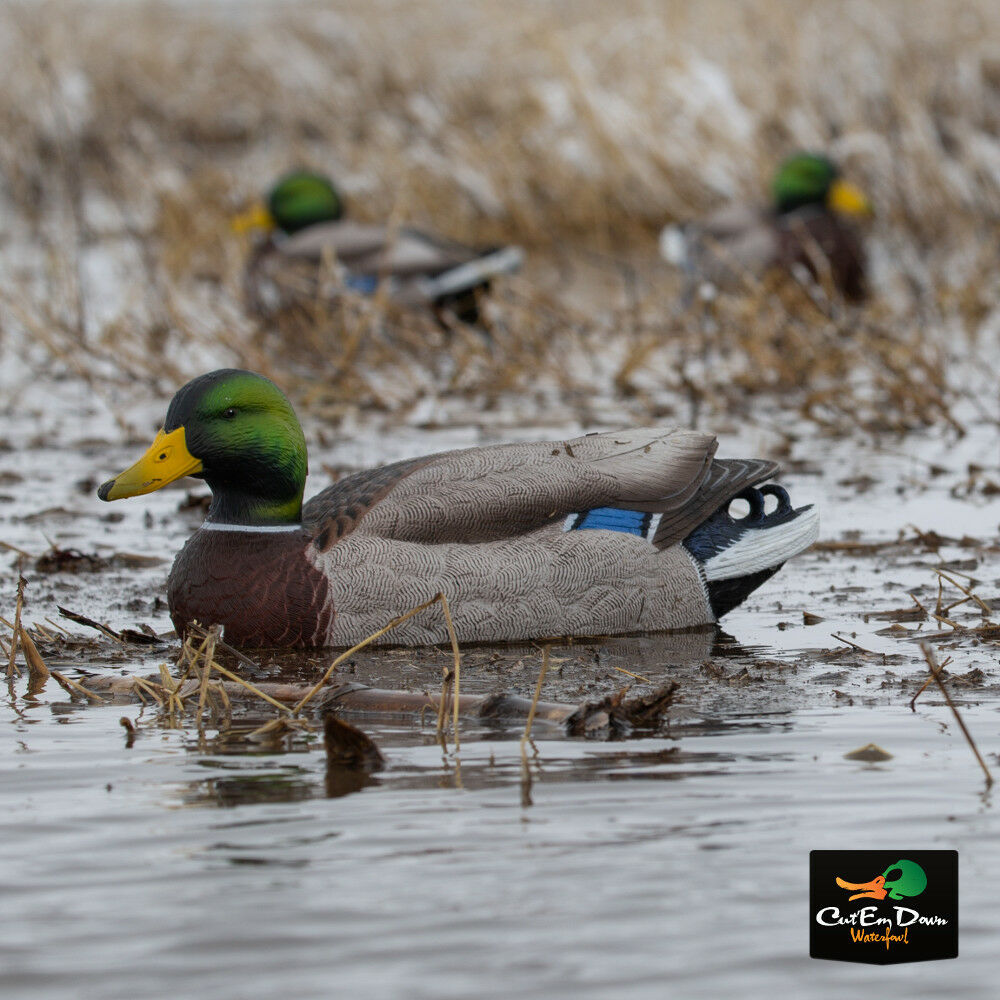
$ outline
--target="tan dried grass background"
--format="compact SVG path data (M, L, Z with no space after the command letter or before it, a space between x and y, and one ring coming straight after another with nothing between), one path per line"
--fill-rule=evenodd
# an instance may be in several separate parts
M775 399L824 427L898 430L948 419L956 344L973 345L997 304L1000 203L1000 6L993 2L640 2L408 2L156 4L97 2L7 5L0 14L0 117L5 241L0 250L4 350L64 367L97 384L139 380L168 394L181 380L221 361L263 369L326 418L374 411L439 419L511 408L540 415L570 412L582 421L668 417L699 421ZM355 215L405 219L465 241L518 241L531 251L522 275L500 284L486 312L487 337L462 327L449 331L378 301L352 299L260 325L243 314L238 283L245 246L228 228L233 213L281 172L298 164L326 169L340 181ZM856 310L819 290L752 285L739 295L681 306L679 278L656 261L655 233L666 221L690 219L732 198L761 199L776 161L796 148L827 149L870 194L878 214L871 233L875 296Z

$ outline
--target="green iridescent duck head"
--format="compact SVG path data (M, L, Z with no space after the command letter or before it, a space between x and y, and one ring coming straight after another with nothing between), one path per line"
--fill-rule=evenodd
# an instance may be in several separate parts
M270 380L249 371L224 369L197 377L179 390L169 405L163 427L146 453L134 465L98 489L99 498L109 501L153 492L188 474L205 480L213 494L208 521L259 526L297 523L301 517L302 499L307 472L307 453L303 431L287 398Z
M329 178L321 174L305 171L294 171L279 179L271 189L263 202L259 202L234 220L233 225L237 231L246 231L254 229L277 230L289 235L318 223L339 220L343 215L343 201L337 189Z
M335 221L343 216L343 205L341 196L329 178L322 175L303 171L288 174L276 183L267 196L267 206L277 228L289 234L320 222Z
M775 206L779 213L786 213L810 205L823 206L839 214L855 217L864 217L872 214L870 202L856 186L842 178L837 167L828 157L820 154L798 153L783 162L776 173L772 186L772 190Z

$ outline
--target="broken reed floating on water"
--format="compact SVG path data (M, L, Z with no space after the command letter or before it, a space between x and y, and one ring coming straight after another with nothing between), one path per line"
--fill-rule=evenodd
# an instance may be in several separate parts
M413 713L421 718L428 709L436 710L439 733L451 689L447 674L440 695L373 689L351 682L333 687L327 686L335 668L349 656L419 612L438 602L447 610L447 600L441 593L396 619L335 659L316 685L262 683L256 686L213 661L204 666L226 677L220 688L231 697L239 697L242 690L287 714L266 725L273 726L285 719L292 722L325 686L319 707L373 714ZM629 686L598 701L576 704L539 702L541 687L548 661L548 646L543 649L543 669L532 701L512 695L463 695L457 690L450 694L451 714L457 737L459 717L490 718L534 718L539 711L546 721L565 724L570 735L593 735L605 728L621 735L633 725L648 728L656 724L673 700L677 687L676 681L647 695L628 699ZM210 633L196 624L189 631L187 647L188 671L172 688L160 684L161 690L169 690L181 705L201 691L203 674L189 679L190 658L199 656ZM156 689L149 679L95 677L87 680L90 690L135 695L145 687ZM460 651L453 627L450 631L456 676L460 670ZM240 652L239 657L250 666L258 665ZM200 637L203 643L196 651L192 643ZM216 637L218 648L232 648ZM530 724L525 733L530 737Z
M458 700L459 718L513 721L526 720L534 705L533 721L541 720L564 727L567 736L620 737L635 729L654 729L673 702L678 686L675 681L646 694L628 698L629 686L600 699L579 703L547 702L504 693L488 695L462 695ZM413 692L371 688L353 681L327 688L317 703L317 710L385 716L409 715L421 721L426 712L435 710L440 700L440 693ZM266 725L294 721L289 710L308 688L297 684L263 683L258 687L226 680L221 686L230 698L245 706L254 700L263 698L269 705L280 704L286 713ZM131 697L142 701L142 692L151 689L163 693L164 687L147 677L125 676L88 678L79 692L101 702L110 697ZM197 697L200 687L200 679L192 678L174 689L175 696L182 707Z
M458 689L461 656L445 595L439 594L398 618L335 658L316 685L253 683L227 669L214 658L216 648L234 652L242 662L257 668L255 661L228 646L214 629L191 626L178 658L178 668L184 668L179 678L173 678L163 664L158 677L89 677L82 685L52 670L51 674L69 691L100 702L107 696L127 695L145 701L148 696L174 716L186 711L187 702L197 699L195 710L196 725L201 728L203 713L214 694L224 699L227 713L233 699L260 699L281 714L249 734L250 739L308 726L300 716L303 709L322 693L317 708L367 714L413 714L421 719L428 709L436 710L438 735L442 734L449 707L458 751L459 718L496 719L527 718L524 740L529 739L535 716L563 725L568 735L623 735L634 726L647 728L657 725L673 700L678 685L674 682L649 694L628 699L628 687L597 701L576 704L540 702L540 694L549 660L549 646L543 648L542 668L532 700L510 695L462 695ZM413 616L440 601L448 624L454 662L445 675L440 695L375 689L352 683L328 686L336 667L348 657ZM212 671L224 679L211 680Z
M462 695L459 689L461 655L446 596L442 592L394 620L334 659L315 685L251 683L215 660L215 649L226 650L248 666L258 667L255 661L222 641L217 627L190 626L176 663L181 676L173 678L164 664L156 677L89 677L81 684L54 670L50 674L72 695L81 695L91 701L104 702L107 696L129 695L145 703L150 698L175 719L188 710L188 702L194 702L195 724L201 731L204 713L218 698L222 715L230 721L233 700L260 700L278 711L279 715L246 735L256 739L312 727L300 716L307 705L317 700L317 707L342 712L413 714L420 719L429 708L436 711L438 736L444 746L445 721L450 714L457 752L460 748L459 723L461 716L483 719L527 718L524 740L529 740L535 716L563 725L567 735L600 736L623 736L635 726L648 728L657 725L674 698L676 682L639 697L627 698L628 687L597 701L576 704L540 702L540 694L549 660L549 646L543 648L542 667L533 700L510 695ZM453 665L445 670L440 695L372 689L356 684L328 685L338 665L353 654L434 603L441 603L451 642ZM119 633L85 616L64 612L67 617L96 629L114 641L123 641Z

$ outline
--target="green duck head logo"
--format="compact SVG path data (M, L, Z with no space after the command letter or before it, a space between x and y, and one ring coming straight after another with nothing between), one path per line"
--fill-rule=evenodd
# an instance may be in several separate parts
M867 883L851 883L837 877L836 882L841 888L856 893L849 897L850 902L861 897L882 900L887 897L896 901L921 895L927 885L927 876L919 865L909 860L901 859L887 868L884 872Z

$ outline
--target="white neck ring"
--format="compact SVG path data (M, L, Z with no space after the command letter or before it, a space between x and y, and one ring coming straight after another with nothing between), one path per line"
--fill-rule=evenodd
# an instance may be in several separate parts
M297 532L302 530L301 524L278 525L250 525L205 521L201 526L202 530L221 531L245 533L274 533Z

